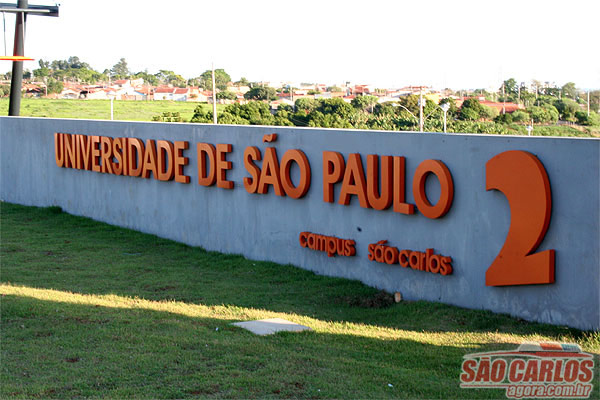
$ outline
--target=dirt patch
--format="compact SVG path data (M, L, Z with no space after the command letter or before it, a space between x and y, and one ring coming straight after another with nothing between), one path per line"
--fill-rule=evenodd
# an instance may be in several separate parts
M383 308L388 307L395 304L394 296L384 291L380 291L375 294L370 296L345 296L337 298L336 302L348 305L352 307L371 308Z

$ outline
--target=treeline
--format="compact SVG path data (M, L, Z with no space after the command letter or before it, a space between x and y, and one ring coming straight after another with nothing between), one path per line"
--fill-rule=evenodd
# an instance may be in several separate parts
M101 72L97 71L77 56L73 56L63 60L46 61L42 59L38 61L39 68L32 70L25 70L23 74L24 79L29 80L33 79L46 82L63 82L68 81L83 84L106 84L112 80L127 79L143 79L144 83L152 86L165 85L172 85L178 87L197 86L207 90L212 90L212 70L207 70L195 78L187 79L173 71L165 69L153 74L146 70L137 72L131 71L124 57L111 67ZM216 85L219 90L225 91L231 78L224 69L215 69ZM236 84L241 85L250 84L245 78L241 78ZM3 77L8 81L11 77L11 72L6 72ZM49 93L54 93L56 88L51 89L49 84ZM228 94L223 93L220 98L227 98Z
M411 95L401 98L396 102L377 103L376 96L358 96L349 104L340 98L322 99L313 99L303 98L296 100L294 107L281 103L273 113L268 102L252 101L245 104L238 103L227 105L218 115L218 122L222 124L290 126L357 129L370 129L400 131L415 131L419 129L419 96ZM589 126L600 126L600 116L594 111L588 116L575 101L568 99L556 99L551 96L539 96L536 104L509 114L500 114L498 110L484 105L474 98L465 100L459 109L452 98L444 98L439 104L448 103L447 120L447 132L463 132L505 134L527 134L526 127L532 120L536 124L555 124L560 120L574 122ZM443 132L443 112L441 107L430 100L426 100L423 111L425 131L436 132ZM213 119L212 111L198 105L191 122L212 123Z

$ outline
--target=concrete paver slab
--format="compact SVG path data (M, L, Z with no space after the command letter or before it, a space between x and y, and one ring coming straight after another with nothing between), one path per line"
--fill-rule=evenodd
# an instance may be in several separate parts
M268 335L283 331L298 332L312 329L306 326L298 324L279 318L268 319L260 320L239 322L233 323L233 325L246 329L258 335Z

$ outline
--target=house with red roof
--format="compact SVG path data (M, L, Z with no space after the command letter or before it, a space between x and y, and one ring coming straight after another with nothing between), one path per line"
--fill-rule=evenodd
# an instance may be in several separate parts
M153 95L153 99L156 100L173 100L173 94L175 90L175 88L162 86L163 87L158 87L154 89Z

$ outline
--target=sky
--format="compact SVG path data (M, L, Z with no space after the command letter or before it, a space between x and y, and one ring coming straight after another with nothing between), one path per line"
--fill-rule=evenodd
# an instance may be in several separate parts
M97 70L109 69L123 57L132 72L171 70L187 78L196 77L212 66L225 69L235 81L242 77L252 81L340 84L347 81L389 88L416 85L457 89L498 88L504 79L515 78L518 82L547 81L561 86L571 80L580 89L599 89L600 83L600 0L504 0L500 1L450 0L308 0L296 1L274 0L159 1L151 0L61 0L59 18L28 16L25 55L37 60L25 63L24 69L37 69L39 58L48 61L77 56ZM11 55L14 33L14 14L5 14L7 53ZM30 0L29 4L56 4L52 1Z

